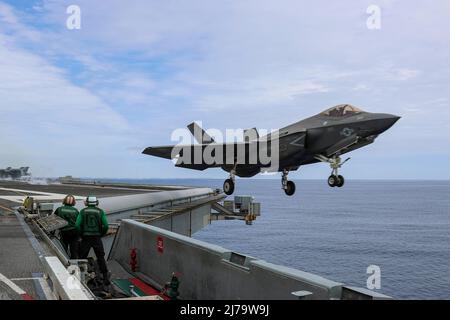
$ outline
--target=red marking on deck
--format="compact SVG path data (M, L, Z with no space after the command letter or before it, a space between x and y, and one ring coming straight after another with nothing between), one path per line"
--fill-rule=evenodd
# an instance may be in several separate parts
M162 237L160 236L158 236L157 239L157 248L158 252L163 253L164 249L164 241Z
M137 278L129 278L128 280L136 287L140 289L141 291L147 295L151 296L153 295L157 295L161 297L165 300L171 300L166 296L161 293L161 292L150 286L145 283L139 279Z
M25 300L34 300L34 298L30 295L26 293L22 294L21 295L22 299Z

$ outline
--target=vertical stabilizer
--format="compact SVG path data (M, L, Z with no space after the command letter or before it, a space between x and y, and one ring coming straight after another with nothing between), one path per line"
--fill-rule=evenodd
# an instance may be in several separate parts
M196 122L192 122L192 123L187 126L187 127L194 137L199 144L209 144L215 142L212 137L207 134Z

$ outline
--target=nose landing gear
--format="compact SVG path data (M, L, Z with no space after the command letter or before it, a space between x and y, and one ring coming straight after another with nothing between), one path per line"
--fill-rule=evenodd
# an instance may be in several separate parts
M328 185L331 187L342 187L344 184L345 180L343 176L341 175L337 175L333 174L329 176L328 181Z
M282 173L282 188L286 194L286 195L291 196L295 193L295 188L296 190L295 183L292 181L288 180L288 175L289 171L286 169L284 169Z
M339 155L334 155L333 157L329 158L326 157L322 155L317 155L315 158L320 161L329 163L332 170L331 174L328 179L328 185L331 187L341 187L344 185L345 181L344 177L338 173L338 169L346 162L351 159L349 158L348 158L342 162L341 163L341 159Z

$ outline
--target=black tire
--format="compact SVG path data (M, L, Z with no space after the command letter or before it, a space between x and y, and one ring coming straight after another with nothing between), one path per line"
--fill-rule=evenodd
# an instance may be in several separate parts
M344 177L342 175L338 175L338 182L336 186L340 188L341 187L344 185L345 181Z
M335 175L330 175L327 182L330 187L335 187L339 181L338 177Z
M235 186L235 185L232 179L228 179L224 181L223 188L225 194L229 195L233 194Z
M292 181L287 181L286 188L285 190L284 188L284 190L286 194L286 195L291 196L295 193L295 191L296 187L294 182Z

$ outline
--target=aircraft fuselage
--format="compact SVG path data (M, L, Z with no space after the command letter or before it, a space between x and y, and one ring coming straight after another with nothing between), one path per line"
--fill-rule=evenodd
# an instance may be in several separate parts
M332 187L342 187L344 183L344 177L338 174L338 170L348 159L342 162L340 156L349 152L371 144L382 133L389 129L401 117L390 114L365 112L351 105L345 104L336 106L316 115L289 125L262 137L255 134L256 138L250 138L244 133L244 142L224 143L217 143L202 129L194 123L187 126L200 144L192 145L148 147L142 153L169 159L179 156L175 166L198 170L203 170L214 167L219 167L230 173L230 178L224 182L224 192L231 195L234 190L234 176L251 177L261 172L268 171L282 172L282 187L287 195L293 195L295 191L295 183L286 179L289 171L297 170L300 166L320 162L327 162L333 170L327 182Z

